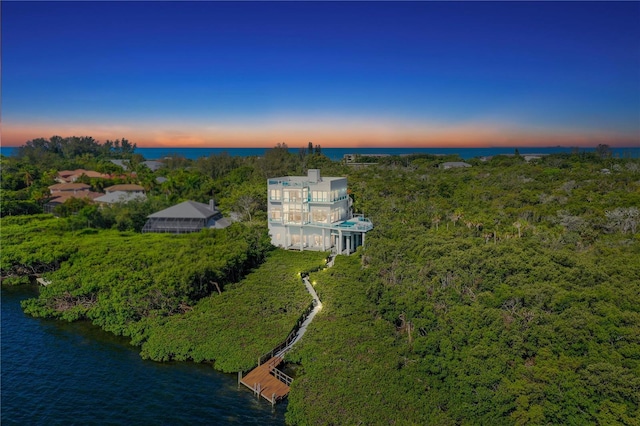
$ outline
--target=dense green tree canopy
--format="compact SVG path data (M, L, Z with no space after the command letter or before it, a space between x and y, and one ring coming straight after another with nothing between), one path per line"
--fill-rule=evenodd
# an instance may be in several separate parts
M514 157L496 158L487 163L476 163L472 169L437 170L428 158L400 164L386 158L383 166L360 169L349 175L357 208L367 213L377 227L367 235L367 247L356 257L338 259L334 269L312 275L325 307L290 360L301 363L300 377L293 386L286 420L293 424L632 424L640 417L640 236L637 232L637 207L640 203L640 177L637 160L610 163L612 174L601 172L605 159L579 155L551 157L532 165Z

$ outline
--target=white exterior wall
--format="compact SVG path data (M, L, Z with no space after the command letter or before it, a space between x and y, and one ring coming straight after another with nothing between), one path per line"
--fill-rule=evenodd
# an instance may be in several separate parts
M331 238L331 230L328 228L319 228L304 226L270 224L270 234L273 245L286 248L301 249L327 250L332 247ZM299 246L302 241L302 247Z
M272 244L283 248L302 249L327 250L333 247L332 231L331 226L351 218L349 198L347 191L347 179L339 177L321 177L319 170L310 170L308 176L283 177L268 179L268 212L269 228Z

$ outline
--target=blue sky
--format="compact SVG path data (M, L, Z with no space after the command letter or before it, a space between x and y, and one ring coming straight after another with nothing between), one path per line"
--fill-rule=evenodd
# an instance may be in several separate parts
M90 135L102 140L126 137L140 146L272 146L279 142L302 147L310 140L325 146L495 146L568 145L592 146L600 142L620 146L640 145L640 2L105 2L2 2L2 97L3 145L18 145L34 137Z

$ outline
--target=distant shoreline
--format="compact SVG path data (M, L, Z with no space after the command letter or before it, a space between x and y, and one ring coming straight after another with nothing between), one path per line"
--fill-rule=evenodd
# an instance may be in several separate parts
M345 154L357 154L364 155L369 154L408 155L412 154L449 155L458 155L465 160L479 157L512 154L517 150L521 154L543 154L570 153L577 149L581 152L592 152L596 149L592 147L501 147L467 148L398 148L391 147L377 148L358 147L354 148L321 148L322 153L332 160L337 161L341 160ZM142 155L148 160L160 159L164 157L178 155L194 160L203 157L220 154L224 152L231 156L247 157L252 156L263 156L267 148L195 148L173 147L156 147L154 148L137 148L135 152ZM614 157L623 158L640 158L640 147L615 147L611 149ZM17 147L0 147L0 154L7 156L11 156ZM289 147L290 152L297 153L302 150L306 150L306 147Z

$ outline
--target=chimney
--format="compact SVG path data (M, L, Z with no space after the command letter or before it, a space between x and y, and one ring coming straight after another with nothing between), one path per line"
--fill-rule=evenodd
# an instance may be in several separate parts
M209 206L210 210L215 211L215 203L213 199L210 199L209 204Z
M320 172L320 170L318 169L309 169L308 172L308 178L310 182L316 183L321 181Z

